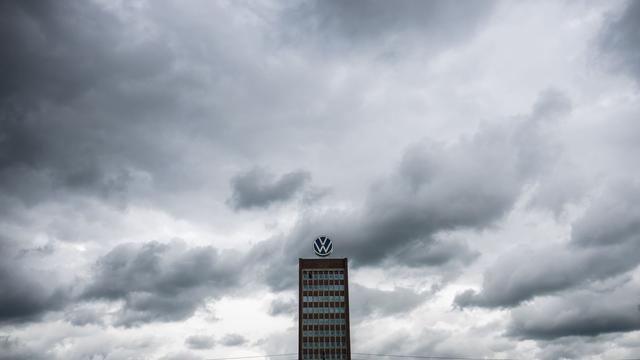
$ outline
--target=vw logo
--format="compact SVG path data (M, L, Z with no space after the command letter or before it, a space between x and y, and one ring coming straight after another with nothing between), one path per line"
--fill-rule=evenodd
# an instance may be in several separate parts
M313 246L315 254L321 257L325 257L331 254L333 250L332 242L327 236L323 235L315 239Z

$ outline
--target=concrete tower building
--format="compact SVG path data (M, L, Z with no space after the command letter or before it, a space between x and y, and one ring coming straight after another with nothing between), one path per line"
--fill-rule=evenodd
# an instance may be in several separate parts
M300 258L299 263L299 360L351 360L349 316L348 265L347 259L322 258L306 259Z

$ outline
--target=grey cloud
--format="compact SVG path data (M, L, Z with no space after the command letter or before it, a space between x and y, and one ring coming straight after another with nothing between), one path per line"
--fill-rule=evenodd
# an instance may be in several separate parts
M601 279L616 275L633 267L638 263L634 255L629 257L628 252L634 247L625 247L605 252L593 251L576 252L556 246L537 250L523 248L507 254L497 260L495 264L485 271L481 291L467 290L457 295L454 302L459 307L510 307L515 306L534 297L557 292L575 286L584 282Z
M565 96L557 92L543 92L535 105L531 115L506 126L489 126L480 130L470 138L463 138L457 143L447 146L428 142L409 147L395 174L373 187L355 231L344 236L347 253L356 261L365 264L395 257L411 265L428 264L441 264L451 258L469 262L475 255L464 243L453 243L443 244L434 240L438 233L468 228L481 229L490 226L510 210L526 184L534 182L547 165L551 157L548 151L550 139L546 138L547 119L563 115L568 107Z
M228 174L209 173L228 152L244 152L247 135L246 128L257 125L256 117L246 108L259 109L259 104L247 108L244 103L263 98L262 91L240 91L243 100L238 103L215 100L228 96L230 83L255 89L264 74L254 71L252 61L239 61L224 43L235 41L215 31L195 31L191 22L174 14L189 7L150 3L140 7L110 6L92 0L80 2L41 1L7 1L2 3L0 29L4 56L0 61L3 83L0 87L0 197L16 199L31 206L72 195L99 198L120 207L137 200L162 205L165 211L176 210L167 195L185 189L194 192L221 188ZM216 16L221 7L210 5L208 16ZM215 26L225 27L228 16L221 16ZM207 162L211 167L193 166L193 160ZM198 44L209 44L204 52ZM262 126L273 128L266 120ZM195 139L201 146L193 147Z
M40 335L35 342L31 336L25 338L33 349L42 354L46 354L47 359L81 360L92 359L126 359L137 358L141 356L154 357L153 354L161 341L165 342L167 338L157 337L151 334L143 334L130 331L125 335L113 328L86 328L80 329L67 326L54 327L55 331L49 331ZM60 349L59 345L78 334L82 334L82 341L75 346ZM49 323L43 325L50 326L53 324Z
M24 273L12 268L8 268L3 265L0 268L0 285L3 290L0 296L0 322L9 321L29 321L37 319L40 316L49 311L61 309L68 302L68 294L62 289L51 289L29 277Z
M638 231L640 185L636 183L616 183L593 201L584 215L573 224L572 239L568 245L557 245L535 250L522 248L504 255L485 272L481 291L468 290L455 297L455 304L461 307L475 306L486 307L511 307L540 295L552 293L577 286L586 282L606 279L633 269L640 263L640 238Z
M580 337L574 336L551 339L538 339L535 343L539 346L539 350L536 354L536 359L546 360L569 359L602 358L603 359L615 358L622 359L637 359L638 347L629 346L628 341L618 334L612 333L589 337ZM615 345L620 344L620 346Z
M547 340L571 336L596 336L602 334L640 330L640 287L636 284L628 284L612 291L602 292L591 290L583 290L564 295L560 297L551 297L539 299L528 305L515 309L511 313L511 321L508 328L508 334L515 337L530 339Z
M495 353L490 352L475 344L474 334L470 336L464 336L462 341L450 331L439 329L434 329L428 326L423 328L413 329L389 329L381 339L372 343L368 344L371 353L390 354L403 354L419 356L431 356L435 358L471 358L494 357Z
M418 267L422 265L437 266L467 265L477 258L480 254L479 252L471 249L466 242L448 239L447 240L439 239L435 240L430 240L410 243L403 249L396 252L391 261L400 261L406 265Z
M198 216L220 203L200 200L218 195L229 176L225 162L232 156L241 162L247 162L265 149L302 135L309 140L318 129L334 132L331 122L307 119L300 129L300 115L308 116L308 104L315 104L322 86L306 67L293 71L286 63L270 64L254 61L261 51L270 51L275 45L260 35L274 30L270 21L275 14L265 11L265 20L253 24L233 22L233 10L251 12L251 5L236 3L228 7L215 3L207 4L204 18L217 17L220 22L194 21L189 6L152 2L139 6L102 6L103 2L5 1L0 12L2 40L4 57L0 61L4 81L0 89L0 195L17 199L31 205L72 195L97 197L121 207L137 200L162 206L165 211L175 210L175 194L186 191L197 200L190 207L192 216ZM263 206L274 201L287 199L307 180L303 172L293 172L273 187L241 198L249 206ZM227 31L244 38L241 45Z
M135 200L159 204L171 212L169 195L185 189L201 199L199 191L221 188L228 174L210 174L206 168L192 164L208 162L213 169L231 153L245 159L263 151L265 145L281 143L283 138L292 138L290 128L296 128L294 136L341 132L334 122L310 120L301 125L300 115L308 116L308 105L317 103L318 80L311 75L302 82L296 74L307 76L307 67L292 75L291 67L256 64L254 51L280 46L260 37L247 37L239 47L222 29L247 30L247 34L262 34L274 30L268 20L254 28L234 28L224 20L233 17L215 13L222 10L214 4L206 9L221 20L203 30L201 23L183 19L182 6L150 3L135 11L133 6L120 9L124 15L93 2L55 2L9 1L2 4L2 44L8 44L0 67L6 80L0 95L0 195L19 199L30 205L65 196L67 192L83 196L97 196L121 207ZM230 200L237 207L263 207L295 196L309 179L300 171L286 175L277 182L246 184L248 193L237 192ZM421 12L427 14L432 32L440 32L440 25L449 23L448 19L463 15L465 27L491 6L470 4L465 7L452 6L445 2L435 2L431 5L415 2L388 9L409 17ZM357 6L380 8L389 7L381 2L370 5L363 3ZM402 24L385 15L392 29ZM193 205L191 211L197 216L205 212ZM446 31L447 36L462 26L456 26ZM142 22L151 30L140 32ZM318 3L319 7L343 6ZM412 24L424 25L421 20L411 20ZM278 82L280 91L274 91L274 81Z
M636 182L623 181L621 182L613 182L594 202L587 212L572 226L572 246L579 249L595 248L606 251L618 245L633 244L640 244L640 183Z
M297 311L297 301L292 299L285 300L278 298L271 302L269 310L269 314L273 316L286 315L294 315Z
M409 147L394 172L372 186L362 208L355 211L340 211L307 214L283 240L279 237L255 246L250 256L259 262L270 264L265 274L267 283L274 289L284 289L295 285L295 277L282 275L290 272L296 264L281 259L309 254L310 239L330 229L330 235L339 240L334 252L351 259L353 266L370 266L380 264L417 267L438 266L454 269L467 264L477 257L478 253L469 247L466 242L440 236L457 230L489 228L510 211L525 186L533 183L553 162L552 139L547 136L549 127L555 126L553 119L564 115L572 108L563 93L555 91L544 91L535 103L531 114L505 125L484 127L472 136L460 139L457 143L446 145L426 141Z
M232 194L228 202L235 210L255 208L265 208L274 203L287 201L291 199L297 194L301 192L309 181L311 177L308 172L300 170L283 174L277 179L265 169L255 168L251 170L236 176L231 180L232 190Z
M101 47L95 48L95 52L89 51L83 46L92 40L98 39L98 44L108 39L117 30L116 19L92 4L68 2L60 3L48 1L4 1L2 5L2 45L11 47L12 51L7 51L1 62L3 83L0 89L0 96L4 101L8 98L26 98L30 100L46 98L54 100L65 100L76 95L97 81L96 76L108 69L113 56L103 56L108 54L99 52L107 49ZM68 19L76 19L90 30L82 33L74 31L74 24ZM79 61L70 61L74 57Z
M101 313L92 309L86 308L76 308L70 310L66 312L65 316L65 320L72 324L76 326L97 325L104 326L104 321Z
M231 347L234 346L239 346L244 344L248 342L246 338L239 334L227 334L220 340L220 344Z
M193 290L171 296L140 292L133 292L126 295L125 304L118 314L116 319L113 325L120 326L131 327L153 322L168 322L184 320L192 316L198 306L202 303L207 294Z
M347 160L377 159L378 153L354 154L385 137L379 125L386 112L410 119L400 139L415 139L421 130L442 124L444 131L433 136L442 139L468 125L456 116L480 109L474 96L480 88L509 103L520 104L522 94L499 93L513 81L531 82L526 76L491 78L498 57L479 58L480 74L462 59L477 52L479 43L433 58L438 52L473 38L491 14L493 2L456 3L444 1L296 1L282 24L274 13L293 4L276 3L144 1L140 2L7 0L0 3L0 184L0 229L15 229L40 241L26 250L0 248L0 323L6 332L18 324L27 344L33 344L44 326L73 328L57 354L31 350L13 341L0 343L0 358L63 358L160 356L151 349L128 347L86 336L95 329L121 338L123 330L90 325L135 326L157 321L174 321L190 317L204 302L246 287L268 285L278 291L296 286L295 257L311 254L310 240L321 232L335 236L336 256L349 256L352 266L414 271L451 278L460 274L482 251L485 239L476 244L463 236L495 227L558 155L547 127L572 108L565 94L545 91L530 113L502 125L480 126L476 133L449 143L425 141L408 148L397 167L383 170L378 163L348 170L337 179L369 186L370 174L388 171L369 191L363 204L348 208L362 194L346 194L345 207L330 209L337 202L304 208L294 229L255 246L248 255L174 244L121 245L99 259L92 271L81 271L97 248L111 249L113 239L129 239L136 216L166 216L209 233L238 235L237 215L223 209L232 170L258 163L280 169L275 175L246 173L233 179L229 204L237 210L266 207L300 198L305 206L319 195L309 192L310 174L296 170L320 153L312 167L315 181L331 161L322 152L330 148L348 151ZM487 272L486 287L470 299L483 306L517 303L599 281L637 266L637 208L629 201L588 213L582 223L575 223L572 244L530 254L523 250ZM635 3L629 2L626 13L609 23L602 47L618 68L637 75ZM353 288L352 299L362 306L361 317L398 315L416 308L428 294L407 288L385 291ZM542 339L557 329L575 329L576 318L553 328L529 312L514 323L514 335ZM58 284L49 265L65 261L89 281L80 299L69 295L74 289ZM59 220L70 211L88 215L92 207L133 204L135 214L91 214L96 224L84 229L75 228L75 217ZM564 185L533 193L539 204L557 209L580 195L564 196L575 189L571 178ZM418 331L406 333L425 346L414 353L457 354L466 350L438 347L450 334ZM459 112L442 111L427 104L434 91L454 91L452 103L461 104ZM567 19L577 41L593 22L588 18ZM295 349L295 333L290 331L273 340L274 349ZM488 29L502 41L513 22L498 19ZM586 84L582 73L571 73L556 79L570 87ZM295 312L295 302L272 302L271 315ZM390 337L388 347L402 350L403 337ZM591 99L600 89L584 89L576 99ZM71 323L23 324L57 317ZM164 358L196 358L192 352L176 352ZM82 259L65 258L86 244ZM282 31L297 44L278 44ZM600 319L583 306L579 312L596 322ZM395 57L398 61L391 67L376 60ZM52 246L39 249L43 237L50 237ZM125 333L136 334L154 330L145 326ZM402 51L419 53L420 57L403 57ZM582 64L572 53L563 58ZM58 228L68 232L63 236L50 233ZM323 172L323 181L332 181L330 172ZM57 244L64 237L78 243ZM512 14L509 4L499 14ZM217 227L230 217L232 225ZM457 87L462 78L471 86ZM442 115L442 122L427 118ZM105 304L116 312L102 311Z
M559 118L570 113L573 107L572 102L566 94L556 89L551 88L543 91L539 94L538 98L534 104L531 114L531 117L539 121L555 121Z
M13 242L0 235L0 289L0 322L21 322L38 320L43 315L48 312L62 309L70 300L71 288L57 284L56 280L43 281L45 274L40 270L31 268L24 262L20 261L21 249Z
M114 15L93 2L19 1L4 1L1 6L1 43L4 47L0 67L4 81L0 89L0 191L35 203L51 197L55 194L52 189L65 188L106 196L124 191L131 179L129 168L134 167L135 159L123 153L136 147L133 122L128 121L134 114L135 96L151 98L159 94L141 90L138 94L124 93L132 89L121 86L126 83L132 85L153 81L167 72L173 60L170 51L161 43L151 40L136 43L124 23ZM130 128L129 139L117 144L117 132L125 127ZM102 103L119 98L130 98L129 107L124 101L117 105ZM146 107L149 114L162 105L159 100L156 107ZM115 112L130 110L126 117ZM163 104L173 103L168 96ZM140 120L143 116L133 116Z
M367 317L374 317L389 316L397 314L407 314L417 307L429 298L430 294L426 292L419 293L407 288L396 288L392 290L381 290L367 287L354 283L350 283L350 307L353 317L356 322L366 320Z
M637 82L640 82L640 51L637 45L640 41L640 4L636 1L625 1L624 10L619 17L611 18L606 21L599 38L600 46L600 50L607 55L615 70L622 70L631 74Z
M191 349L197 350L206 349L212 349L215 345L215 337L208 335L193 335L185 338L185 344Z
M166 244L152 242L141 245L128 244L120 245L98 260L91 280L83 294L84 299L124 300L124 304L117 317L115 325L132 326L155 321L174 321L189 318L205 299L217 297L238 285L241 274L242 261L231 253L221 252L211 247L198 247L190 248L180 241L176 241Z
M433 1L405 0L390 2L380 0L366 1L314 1L304 2L287 12L288 19L297 22L307 36L319 36L330 44L340 46L346 45L353 46L380 44L397 46L407 42L422 47L441 47L445 42L449 45L472 35L491 12L494 2L455 3L437 0ZM415 42L410 41L415 35Z
M541 209L550 211L557 217L561 217L569 204L578 204L588 193L589 178L571 164L560 161L545 177L544 182L539 182L531 198L528 202L528 206L533 209Z

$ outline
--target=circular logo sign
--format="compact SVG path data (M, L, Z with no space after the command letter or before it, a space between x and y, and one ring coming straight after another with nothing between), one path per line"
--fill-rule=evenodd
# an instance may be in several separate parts
M332 241L326 236L322 235L315 239L315 240L313 244L314 251L318 256L323 257L330 255L332 253L333 249Z

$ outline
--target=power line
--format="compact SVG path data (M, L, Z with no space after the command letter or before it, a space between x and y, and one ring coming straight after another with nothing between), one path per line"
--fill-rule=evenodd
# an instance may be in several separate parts
M410 355L404 355L382 354L360 353L351 353L357 355L374 356L381 357L404 358L430 359L451 360L513 360L515 359L499 358L482 358L462 357L440 356L432 356Z
M353 352L352 355L360 355L381 357L402 358L430 359L437 360L514 360L516 359L504 358L490 358L462 357L440 356L412 355L383 354L359 353ZM274 354L251 356L234 357L214 358L210 358L205 360L226 360L247 359L251 359L275 357L296 356L289 359L279 359L282 360L298 360L297 353L289 353L287 354ZM369 358L351 357L352 360L372 360ZM630 358L628 359L619 359L622 360L640 360L640 358Z
M358 355L382 357L401 358L429 359L438 360L513 360L515 359L501 358L487 358L465 357L439 356L408 355L386 354L358 353L353 353L353 355ZM210 358L205 360L229 360L250 359L267 358L274 357L297 356L297 353L288 353L286 354L272 354L252 356L233 357L215 358ZM352 357L352 360L371 360L367 358L356 358ZM298 357L290 359L281 359L284 360L294 360Z

